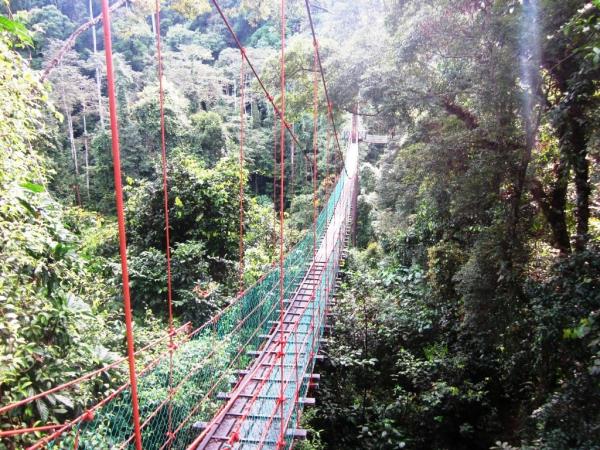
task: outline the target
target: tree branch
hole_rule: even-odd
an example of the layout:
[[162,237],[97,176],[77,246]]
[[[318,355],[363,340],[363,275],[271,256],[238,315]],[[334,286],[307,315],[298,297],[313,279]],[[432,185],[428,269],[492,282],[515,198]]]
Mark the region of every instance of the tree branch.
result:
[[[62,46],[48,63],[41,74],[40,79],[41,81],[45,81],[49,75],[59,64],[65,55],[75,44],[78,37],[92,27],[98,24],[102,19],[102,14],[100,14],[87,22],[81,25],[70,35]],[[108,9],[112,12],[124,5],[128,0],[118,0]]]
[[479,123],[477,119],[474,114],[454,102],[454,101],[447,97],[442,97],[442,105],[446,111],[450,114],[455,116],[461,120],[471,131],[479,127]]

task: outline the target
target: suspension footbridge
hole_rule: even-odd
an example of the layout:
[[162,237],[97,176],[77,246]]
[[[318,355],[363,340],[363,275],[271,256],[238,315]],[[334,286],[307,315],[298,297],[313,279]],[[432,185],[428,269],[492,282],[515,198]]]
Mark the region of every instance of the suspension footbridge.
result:
[[306,270],[301,272],[299,285],[292,287],[291,297],[283,301],[280,321],[274,321],[267,335],[263,335],[266,341],[257,352],[252,353],[257,358],[242,374],[231,393],[222,396],[228,401],[202,432],[189,449],[222,449],[238,443],[238,448],[287,448],[295,437],[303,437],[305,432],[297,429],[302,408],[314,400],[307,396],[314,379],[313,371],[325,325],[329,302],[333,292],[343,249],[350,231],[353,208],[353,199],[356,194],[356,179],[357,143],[349,143],[347,154],[348,178],[342,176],[330,201],[333,212],[330,216],[325,209],[323,231],[319,233],[320,243],[313,259]]
[[[358,186],[358,118],[353,115],[352,128],[345,149],[341,147],[321,60],[309,3],[305,1],[314,47],[313,84],[313,221],[311,227],[290,251],[284,252],[285,159],[286,139],[300,143],[286,119],[285,43],[286,27],[285,0],[281,0],[280,98],[275,98],[265,86],[217,0],[212,1],[239,49],[241,58],[239,159],[240,167],[240,284],[243,288],[244,226],[244,165],[245,109],[244,89],[248,68],[272,108],[274,123],[279,122],[279,156],[274,162],[279,168],[279,198],[274,198],[274,204],[279,203],[279,261],[253,285],[242,290],[228,305],[209,320],[195,328],[189,322],[178,328],[174,326],[172,302],[169,210],[170,204],[165,133],[163,74],[160,29],[160,1],[156,0],[156,46],[159,92],[162,169],[165,221],[168,327],[166,334],[142,348],[135,349],[127,261],[127,248],[120,161],[119,128],[116,103],[109,0],[102,0],[102,11],[116,199],[127,345],[127,356],[70,381],[0,407],[0,415],[9,423],[33,405],[66,403],[69,395],[85,391],[82,386],[92,386],[98,395],[75,406],[62,423],[43,423],[33,418],[29,424],[16,423],[14,428],[0,430],[0,437],[12,450],[14,442],[28,442],[26,449],[150,449],[291,449],[295,440],[307,436],[300,426],[303,408],[314,403],[311,393],[319,377],[314,373],[341,262],[353,228]],[[329,142],[333,139],[335,160],[324,203],[318,201],[318,140],[319,86],[321,82],[326,102],[324,109],[328,125],[325,152],[326,174],[329,178]],[[108,381],[128,373],[128,382],[115,387]]]
[[[136,357],[152,348],[162,350],[137,371],[137,390],[139,401],[141,447],[147,449],[167,449],[290,448],[294,439],[306,437],[306,432],[298,427],[303,408],[316,402],[309,394],[319,378],[313,371],[317,361],[340,266],[350,236],[357,192],[357,142],[349,142],[346,153],[346,167],[349,173],[342,172],[315,224],[316,248],[313,234],[309,233],[285,256],[283,267],[283,296],[280,295],[280,268],[276,267],[240,295],[227,307],[197,329],[191,330],[188,323],[136,352]],[[48,431],[47,435],[28,448],[73,449],[136,449],[136,436],[131,407],[132,392],[128,382],[74,419],[65,423],[35,428],[37,432]],[[126,362],[125,357],[102,369],[18,403],[0,408],[0,414],[7,413],[30,402],[59,396],[99,377],[108,376]],[[4,439],[11,434],[3,432]]]

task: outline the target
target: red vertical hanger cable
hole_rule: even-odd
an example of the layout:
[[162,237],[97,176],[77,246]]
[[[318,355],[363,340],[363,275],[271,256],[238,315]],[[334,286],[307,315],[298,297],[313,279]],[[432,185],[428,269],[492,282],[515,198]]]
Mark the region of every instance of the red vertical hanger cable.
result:
[[[295,152],[296,146],[294,141],[292,140],[290,143],[291,147],[290,152],[291,177],[290,184],[290,194],[291,192],[290,198],[293,199],[295,198]],[[291,124],[292,130],[294,130],[294,123]]]
[[317,242],[316,238],[317,232],[316,228],[317,226],[317,174],[318,170],[317,165],[318,139],[318,85],[317,62],[317,45],[316,40],[312,42],[314,46],[313,79],[313,172],[312,176],[313,182],[313,264],[316,260]]
[[105,50],[109,107],[111,130],[111,137],[116,204],[119,238],[119,242],[122,276],[127,348],[131,393],[132,418],[134,430],[136,450],[142,449],[136,370],[135,366],[134,343],[128,269],[127,260],[127,251],[121,170],[117,110],[114,77],[111,33],[110,26],[110,16],[108,0],[102,0],[103,31]]
[[280,224],[279,248],[280,292],[280,349],[279,353],[281,374],[279,399],[280,409],[280,435],[277,444],[278,448],[282,448],[285,446],[284,393],[284,368],[285,364],[284,319],[284,214],[284,187],[285,133],[286,129],[285,112],[286,108],[285,55],[286,17],[286,13],[285,8],[286,4],[285,0],[281,0],[280,4],[281,24],[281,62],[280,79],[281,98],[280,111],[280,194],[279,192],[280,206],[279,216]]
[[[170,237],[169,208],[167,154],[166,149],[166,134],[164,105],[165,101],[164,88],[164,80],[162,54],[160,31],[160,0],[155,0],[155,16],[157,60],[157,72],[159,84],[159,99],[160,121],[161,147],[162,182],[163,186],[163,203],[165,227],[165,245],[167,284],[168,323],[169,333],[169,393],[173,383],[173,354],[175,347],[174,343],[173,322],[172,291],[172,279],[171,260]],[[168,426],[167,439],[170,445],[174,437],[172,430],[173,403],[169,400],[168,407]]]
[[[338,152],[334,152],[334,156],[333,167],[334,173],[337,177],[338,165]],[[331,111],[332,109],[332,105],[330,104],[329,103],[328,107]]]
[[[313,72],[313,171],[312,175],[313,187],[313,268],[315,266],[317,251],[317,219],[318,215],[317,208],[317,197],[318,181],[317,177],[318,171],[317,163],[318,141],[318,82],[316,45],[316,40],[313,40],[314,49]],[[317,315],[320,311],[320,300],[317,308],[315,304],[317,301],[317,291],[318,287],[316,284],[312,292],[311,319],[311,327],[309,331],[311,338],[310,359],[314,358],[314,354],[316,334],[315,324]],[[296,384],[298,387],[298,380]]]
[[[324,179],[326,180],[325,185],[326,193],[325,197],[327,202],[325,206],[326,210],[325,215],[325,230],[324,234],[325,246],[325,260],[327,261],[327,265],[329,264],[328,232],[329,216],[329,196],[332,191],[329,187],[329,149],[331,142],[331,135],[330,128],[331,127],[327,126],[327,133],[325,151],[325,174]],[[326,268],[325,276],[326,298],[329,302],[329,271],[327,266]]]
[[245,159],[244,152],[245,130],[245,111],[246,107],[245,102],[245,50],[241,48],[240,87],[240,138],[239,161],[239,249],[239,291],[242,292],[244,288],[244,271],[245,267],[244,260],[245,253],[244,246],[244,163]]
[[275,108],[274,107],[273,124],[273,210],[273,221],[274,243],[274,248],[278,239],[276,228],[277,229],[277,167],[277,154],[278,136],[277,117]]

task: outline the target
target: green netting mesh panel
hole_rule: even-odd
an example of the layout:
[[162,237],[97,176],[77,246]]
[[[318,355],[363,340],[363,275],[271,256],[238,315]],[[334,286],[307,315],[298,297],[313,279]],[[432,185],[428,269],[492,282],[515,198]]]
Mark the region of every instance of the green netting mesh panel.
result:
[[[153,367],[138,378],[138,387],[143,445],[145,449],[184,449],[200,432],[195,423],[210,420],[222,404],[217,398],[217,393],[229,391],[237,370],[245,368],[251,363],[246,351],[258,349],[262,343],[260,335],[267,334],[279,317],[279,269],[275,268],[258,283],[250,288],[235,302],[194,333],[172,353],[172,366],[168,353]],[[133,448],[133,431],[129,390],[125,390],[106,405],[96,411],[92,420],[72,429],[47,446],[52,449],[83,449],[87,450]],[[313,233],[308,233],[287,255],[284,264],[284,286],[285,298],[290,298],[313,261]],[[323,327],[326,297],[323,281],[317,297],[319,315],[315,329],[309,332],[317,334],[302,345],[304,336],[298,334],[297,341],[291,339],[286,350],[286,364],[294,364],[293,356],[295,350],[288,346],[317,346]],[[343,173],[318,217],[316,226],[318,246],[334,213],[346,183],[346,177]],[[298,378],[303,380],[303,373],[311,372],[314,361],[309,358],[312,348],[306,347],[302,359],[298,363]],[[293,426],[298,413],[296,405],[289,401],[288,410],[285,415]],[[327,266],[328,278],[332,288],[336,262],[332,260]],[[307,333],[314,311],[306,311],[307,323],[303,323],[301,333]],[[296,384],[290,383],[285,392],[292,398],[295,394]],[[258,413],[263,416],[272,404],[265,402]],[[169,398],[170,378],[174,394]],[[308,384],[303,381],[302,392],[306,391]]]

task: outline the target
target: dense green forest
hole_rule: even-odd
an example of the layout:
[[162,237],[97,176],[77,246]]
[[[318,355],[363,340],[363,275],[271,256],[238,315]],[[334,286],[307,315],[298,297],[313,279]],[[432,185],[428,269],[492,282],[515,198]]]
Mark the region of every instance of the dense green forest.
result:
[[[316,406],[304,410],[303,426],[311,431],[298,449],[600,449],[600,0],[323,0],[311,2],[336,122],[343,136],[352,112],[358,112],[363,133],[388,136],[387,144],[360,143],[360,180],[355,241],[343,268],[322,360],[317,367],[321,377]],[[10,0],[0,5],[0,405],[8,404],[107,365],[126,353],[102,26],[88,22],[100,13],[99,0]],[[208,0],[165,0],[157,31],[153,0],[113,1],[112,26],[135,341],[138,349],[163,335],[168,318],[159,99],[155,34],[161,34],[165,89],[165,123],[169,181],[169,208],[175,326],[202,324],[273,266],[278,257],[277,117],[249,70],[242,81],[240,51]],[[313,45],[303,0],[289,0],[287,30],[287,119],[300,142],[286,141],[285,244],[288,250],[309,230],[313,217]],[[271,0],[222,0],[222,4],[255,67],[271,92],[279,92],[279,3]],[[33,403],[0,418],[1,430],[68,420],[127,380],[125,368],[84,388]],[[336,153],[322,85],[319,89],[317,203],[322,205],[343,165]],[[240,262],[239,178],[243,179],[244,251]],[[25,448],[30,437],[3,438],[0,449]],[[242,119],[244,123],[245,164],[241,176],[238,159]],[[140,366],[152,358],[152,351],[138,361]]]

